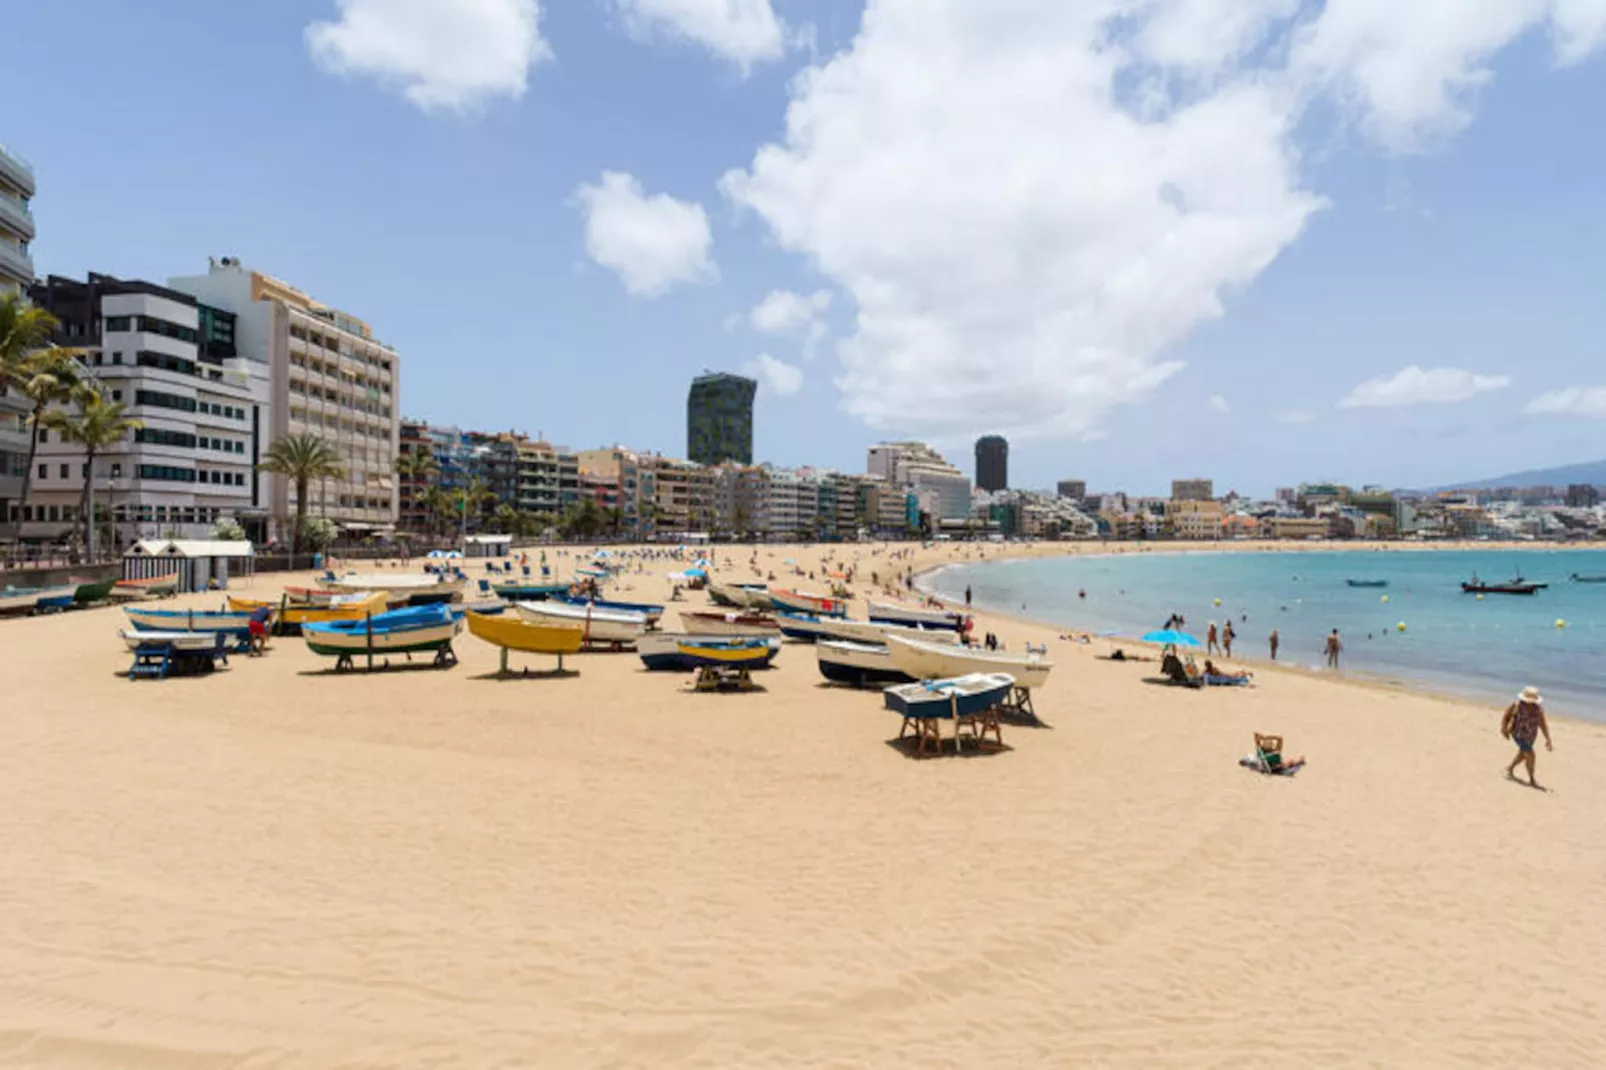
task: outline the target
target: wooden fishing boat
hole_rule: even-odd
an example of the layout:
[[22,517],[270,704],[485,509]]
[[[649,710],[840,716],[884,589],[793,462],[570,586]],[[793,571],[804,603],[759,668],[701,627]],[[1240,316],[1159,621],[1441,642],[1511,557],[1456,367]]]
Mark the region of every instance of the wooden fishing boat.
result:
[[769,595],[776,609],[825,616],[841,617],[846,615],[848,611],[847,603],[843,600],[805,592],[778,589],[769,591]]
[[188,632],[223,632],[238,636],[248,635],[252,615],[260,610],[246,611],[235,610],[215,611],[193,610],[159,610],[125,607],[125,613],[135,628],[143,631]]
[[520,602],[515,604],[516,611],[523,618],[537,623],[579,625],[584,633],[584,643],[588,646],[601,643],[617,645],[634,642],[648,629],[645,614],[597,609],[589,605],[581,606],[558,602]]
[[837,640],[820,640],[816,645],[817,664],[822,675],[829,680],[858,687],[910,682],[913,678],[893,663],[888,647],[884,645]]
[[712,640],[684,637],[675,644],[679,655],[692,669],[711,668],[725,670],[752,670],[766,668],[776,654],[769,639],[732,637]]
[[1007,673],[975,673],[953,678],[929,680],[887,687],[883,692],[885,707],[901,714],[906,718],[935,718],[972,716],[1004,703],[1018,682]]
[[1538,591],[1546,588],[1549,584],[1529,582],[1518,576],[1505,583],[1492,583],[1480,582],[1475,575],[1470,582],[1462,582],[1461,587],[1463,593],[1488,594],[1533,595]]
[[860,621],[847,618],[823,617],[811,614],[779,613],[776,618],[783,636],[809,642],[830,639],[878,645],[885,643],[884,635],[891,628],[905,633],[912,630],[922,632],[926,638],[934,642],[952,643],[957,641],[957,633],[947,630],[914,628],[885,622]]
[[228,602],[229,610],[248,613],[265,608],[274,612],[282,625],[298,628],[305,624],[339,620],[354,620],[386,612],[388,604],[387,592],[375,591],[336,595],[330,600],[316,603],[285,601],[281,609],[280,603],[230,596]]
[[40,589],[35,587],[18,587],[6,586],[0,593],[0,612],[31,612],[35,607]]
[[775,617],[750,612],[730,611],[726,612],[681,610],[679,616],[683,626],[688,633],[746,637],[779,637],[781,633]]
[[649,628],[656,627],[663,615],[665,608],[662,604],[636,603],[582,597],[565,593],[555,599],[560,602],[580,606],[590,605],[598,609],[614,611],[639,613],[646,617]]
[[[302,633],[309,649],[316,654],[340,658],[349,663],[351,658],[371,651],[377,655],[408,654],[426,652],[449,652],[451,643],[462,627],[462,621],[445,605],[428,605],[392,611],[359,619],[311,623],[303,626]],[[438,657],[437,662],[443,664],[456,660]]]
[[1386,579],[1359,579],[1351,578],[1346,580],[1347,587],[1356,588],[1370,588],[1375,589],[1388,587],[1390,581]]
[[1601,584],[1606,583],[1606,574],[1587,574],[1573,573],[1570,577],[1571,581],[1575,583],[1592,584]]
[[774,604],[767,587],[761,584],[718,583],[710,581],[707,587],[710,598],[715,604],[740,609],[756,609],[765,610],[773,608]]
[[119,635],[131,652],[138,652],[142,649],[165,647],[184,652],[200,652],[215,649],[220,643],[220,633],[205,631],[196,632],[186,631],[150,631],[125,629],[119,631]]
[[470,611],[464,616],[470,632],[479,638],[499,648],[500,661],[499,672],[508,673],[508,654],[510,650],[528,653],[554,655],[558,658],[557,673],[564,673],[563,655],[576,653],[581,649],[585,636],[584,629],[575,624],[551,624],[528,621],[513,613],[500,612],[491,614]]
[[326,587],[348,593],[356,591],[384,591],[410,598],[420,595],[432,595],[437,597],[454,596],[461,591],[467,579],[416,573],[372,574],[353,574],[344,576],[324,579]]
[[35,613],[57,612],[71,608],[76,598],[77,584],[40,589],[35,600]]
[[[705,647],[736,643],[748,643],[749,639],[722,635],[695,635],[675,633],[655,633],[639,637],[636,648],[647,670],[689,672],[699,667],[699,663],[681,653],[680,644],[685,643],[698,647]],[[764,640],[769,648],[765,666],[771,664],[780,651],[782,643],[777,637]]]
[[122,579],[115,581],[112,590],[112,596],[121,598],[164,597],[176,594],[180,578],[178,572],[162,576],[139,579]]
[[1028,690],[1043,687],[1053,667],[1052,663],[1034,655],[1025,656],[976,648],[933,643],[889,630],[886,634],[886,642],[894,664],[916,680],[953,678],[979,673],[1006,673],[1014,677],[1016,686]]
[[0,612],[51,612],[68,608],[73,604],[78,589],[77,585],[46,587],[7,587],[0,594]]
[[82,583],[76,588],[74,599],[77,604],[84,605],[107,600],[116,581],[112,580]]
[[870,621],[909,627],[956,631],[963,631],[967,618],[963,613],[945,610],[928,609],[871,601],[868,606]]
[[498,597],[508,601],[537,601],[560,598],[568,595],[570,584],[538,584],[526,582],[507,581],[492,585],[492,589]]

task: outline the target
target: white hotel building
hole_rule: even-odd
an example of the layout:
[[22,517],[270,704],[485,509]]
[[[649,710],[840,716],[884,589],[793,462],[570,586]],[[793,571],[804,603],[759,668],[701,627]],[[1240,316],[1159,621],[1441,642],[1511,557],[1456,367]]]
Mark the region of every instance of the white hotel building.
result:
[[[267,379],[232,349],[233,316],[199,305],[193,297],[152,284],[91,274],[85,283],[54,276],[30,289],[31,299],[61,320],[57,343],[85,350],[85,369],[110,400],[123,402],[140,427],[96,459],[94,492],[98,512],[115,520],[117,544],[152,536],[204,537],[216,520],[227,517],[258,529],[265,512],[254,466],[264,448],[262,414],[267,398]],[[22,513],[24,539],[51,540],[81,524],[80,507],[87,473],[83,450],[42,430],[28,506]]]
[[[169,279],[170,286],[236,316],[236,343],[243,357],[267,376],[268,401],[263,426],[264,447],[286,434],[314,434],[332,444],[340,456],[341,478],[323,480],[309,488],[309,514],[331,518],[349,533],[393,531],[399,515],[399,486],[394,467],[400,449],[399,358],[395,350],[376,340],[366,322],[323,304],[290,284],[247,268],[234,258],[211,259],[207,275]],[[289,521],[296,511],[294,488],[284,476],[266,475],[265,500],[272,537],[289,542]]]

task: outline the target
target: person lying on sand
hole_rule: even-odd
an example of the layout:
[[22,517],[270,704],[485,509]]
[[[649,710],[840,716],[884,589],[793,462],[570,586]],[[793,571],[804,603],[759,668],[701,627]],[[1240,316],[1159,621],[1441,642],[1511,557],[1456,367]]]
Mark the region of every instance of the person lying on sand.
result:
[[1211,660],[1207,658],[1204,665],[1204,677],[1207,684],[1216,685],[1241,685],[1249,683],[1252,678],[1252,674],[1245,672],[1231,673],[1218,668]]
[[1284,740],[1280,735],[1263,734],[1258,732],[1254,732],[1257,754],[1269,773],[1280,774],[1295,771],[1306,763],[1306,759],[1302,756],[1291,761],[1285,761],[1282,755]]

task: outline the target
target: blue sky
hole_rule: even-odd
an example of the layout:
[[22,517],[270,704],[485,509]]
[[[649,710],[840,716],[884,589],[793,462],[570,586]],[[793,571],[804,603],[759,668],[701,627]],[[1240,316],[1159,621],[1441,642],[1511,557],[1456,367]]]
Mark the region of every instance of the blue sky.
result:
[[1097,488],[1160,491],[1172,477],[1199,474],[1251,493],[1309,478],[1424,485],[1606,455],[1606,370],[1599,281],[1606,273],[1606,226],[1596,205],[1606,152],[1593,105],[1606,98],[1606,1],[1528,0],[1489,15],[1430,0],[1407,9],[1370,0],[1098,0],[1063,6],[1016,0],[873,0],[868,20],[859,0],[285,0],[269,5],[73,0],[8,12],[14,38],[50,44],[9,54],[10,77],[30,89],[0,105],[0,139],[35,163],[38,270],[80,276],[90,269],[156,280],[203,270],[207,254],[232,254],[367,319],[404,357],[403,410],[434,422],[525,430],[580,448],[612,442],[681,454],[687,381],[700,370],[764,367],[756,427],[761,459],[861,469],[866,445],[883,437],[927,436],[968,471],[973,435],[998,429],[1013,439],[1012,482],[1029,487],[1078,476]]

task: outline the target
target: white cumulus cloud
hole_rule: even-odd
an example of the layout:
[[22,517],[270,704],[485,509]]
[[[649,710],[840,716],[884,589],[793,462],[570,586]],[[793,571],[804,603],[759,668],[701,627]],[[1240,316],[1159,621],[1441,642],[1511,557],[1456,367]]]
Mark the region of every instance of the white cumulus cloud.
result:
[[1230,405],[1227,399],[1221,395],[1217,394],[1209,396],[1208,401],[1209,407],[1215,411],[1224,413],[1230,411]]
[[1546,393],[1536,398],[1525,407],[1524,411],[1529,414],[1566,415],[1606,419],[1606,386],[1598,387],[1572,387]]
[[1391,376],[1378,377],[1362,383],[1339,403],[1341,408],[1372,408],[1451,404],[1466,401],[1479,394],[1502,389],[1510,385],[1510,378],[1502,375],[1486,375],[1459,368],[1441,367],[1425,369],[1412,364]]
[[756,64],[781,58],[793,43],[806,39],[806,34],[789,28],[776,14],[769,0],[615,0],[628,28],[636,36],[648,39],[657,36],[699,44],[717,56],[735,64],[745,73]]
[[744,371],[758,379],[762,389],[777,396],[788,396],[796,394],[802,387],[803,373],[800,368],[780,360],[767,353],[761,353],[756,359],[747,363],[744,367]]
[[[720,182],[728,199],[762,218],[777,243],[838,284],[857,309],[852,331],[837,344],[844,408],[874,427],[959,439],[983,430],[1075,437],[1094,427],[1113,407],[1141,400],[1181,368],[1168,351],[1225,309],[1227,297],[1256,280],[1326,203],[1302,181],[1296,134],[1313,103],[1337,101],[1368,133],[1395,146],[1456,127],[1488,57],[1524,32],[1547,25],[1559,36],[1561,7],[1606,5],[1606,0],[1331,0],[1322,5],[1274,0],[994,0],[869,0],[852,46],[795,77],[783,135]],[[1558,42],[1583,40],[1591,24],[1576,15]]]
[[698,204],[681,201],[664,194],[647,195],[638,179],[627,173],[606,171],[597,184],[582,184],[575,194],[586,215],[586,250],[595,262],[614,271],[632,295],[657,296],[680,284],[717,280],[719,271],[711,256],[712,235],[706,211]]
[[817,321],[830,306],[831,296],[826,290],[820,290],[808,296],[785,290],[772,290],[751,312],[749,318],[754,328],[767,333],[780,334],[801,333]]
[[553,54],[540,32],[540,0],[336,0],[338,19],[314,22],[305,27],[305,42],[313,62],[328,71],[343,75],[365,75],[403,88],[406,97],[423,110],[468,111],[498,97],[518,98],[525,93],[529,69]]

